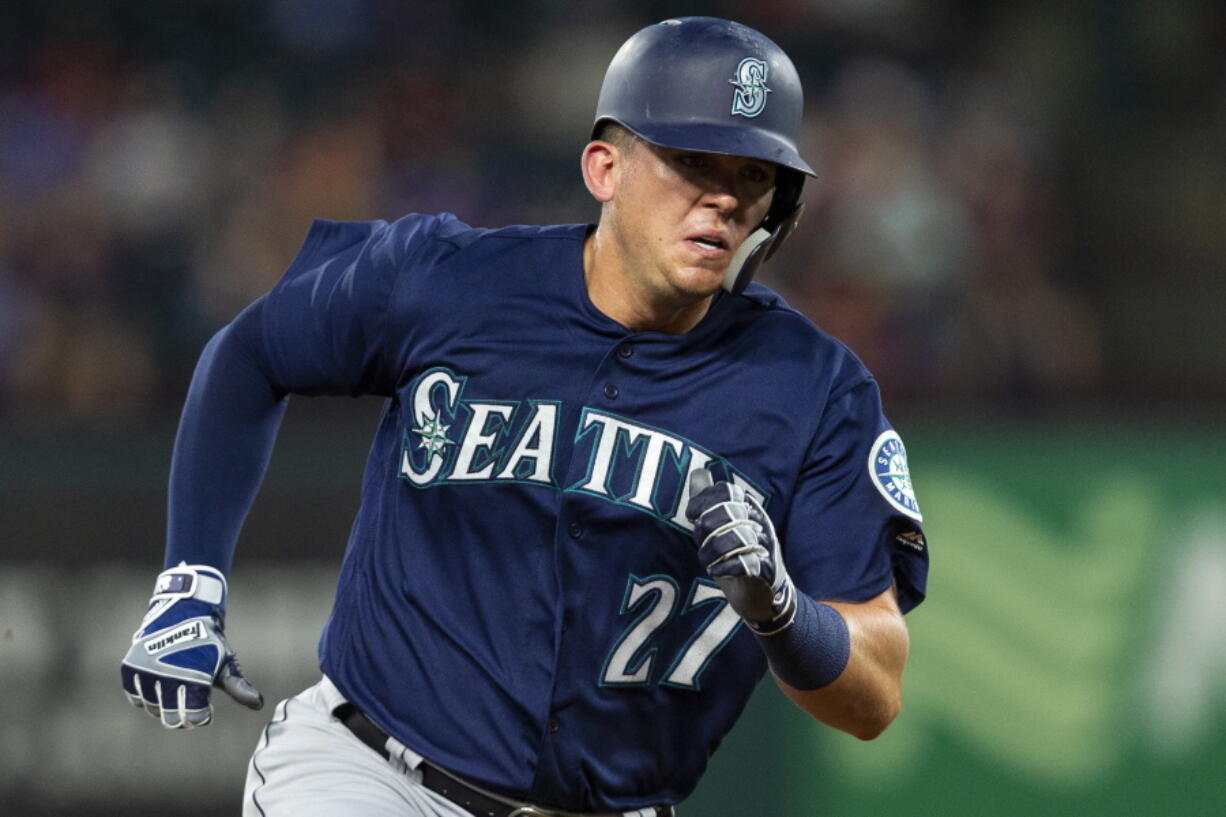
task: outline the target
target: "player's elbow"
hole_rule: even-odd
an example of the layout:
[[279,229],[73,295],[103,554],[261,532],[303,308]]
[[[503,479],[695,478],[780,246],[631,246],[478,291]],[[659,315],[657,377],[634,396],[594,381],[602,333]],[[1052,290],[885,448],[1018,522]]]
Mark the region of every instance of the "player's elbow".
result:
[[901,694],[896,690],[878,690],[870,694],[863,690],[850,690],[838,687],[838,682],[825,689],[804,692],[793,689],[781,683],[781,687],[793,701],[819,722],[864,741],[870,741],[880,736],[901,712]]
[[863,741],[871,741],[883,734],[899,713],[901,707],[895,707],[887,711],[884,711],[871,718],[866,718],[857,723],[849,733]]
[[854,717],[849,719],[844,726],[844,731],[863,741],[871,741],[882,735],[901,712],[901,694],[889,694],[875,701],[869,706],[859,708]]

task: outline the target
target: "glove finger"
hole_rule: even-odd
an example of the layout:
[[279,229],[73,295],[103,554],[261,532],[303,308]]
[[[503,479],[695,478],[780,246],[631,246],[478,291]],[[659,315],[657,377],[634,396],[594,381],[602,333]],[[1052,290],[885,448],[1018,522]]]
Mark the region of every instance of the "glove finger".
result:
[[[190,729],[207,725],[211,722],[213,709],[211,702],[208,702],[208,689],[204,687],[204,692],[192,695],[193,687],[198,687],[202,685],[185,684],[181,687],[179,696],[181,712],[181,721],[184,729]],[[198,698],[202,695],[206,705],[202,708],[188,708],[192,698]]]
[[776,575],[775,562],[771,559],[768,551],[759,543],[730,551],[712,563],[708,565],[708,572],[713,578],[722,575],[742,575],[761,578],[774,587]]
[[160,679],[152,678],[146,676],[142,678],[141,688],[146,698],[145,708],[150,715],[160,721],[162,717],[161,684]]
[[156,683],[156,689],[161,703],[159,719],[164,727],[172,729],[189,729],[208,724],[211,720],[212,707],[209,701],[210,686],[191,682],[181,682],[173,679],[161,678]]
[[769,518],[759,500],[751,494],[746,492],[744,501],[747,508],[747,512],[748,518],[756,522],[765,528],[768,522]]
[[747,492],[745,502],[749,519],[760,526],[763,532],[767,534],[766,538],[777,545],[778,539],[774,531],[774,524],[758,499]]
[[224,692],[241,705],[254,710],[259,710],[263,707],[264,701],[263,695],[243,675],[237,661],[231,658],[223,666],[214,684],[220,686]]
[[723,501],[703,511],[696,524],[695,533],[702,540],[728,526],[749,521],[748,506],[744,503],[732,501]]
[[764,562],[760,548],[753,547],[729,554],[725,557],[708,566],[707,570],[710,577],[718,579],[723,576],[743,576],[763,579],[769,583],[769,579],[764,570]]
[[759,501],[754,496],[747,494],[746,499],[750,520],[761,526],[763,532],[762,545],[769,550],[769,565],[767,577],[778,591],[780,582],[786,582],[787,574],[780,541],[775,531],[772,521]]
[[144,708],[145,702],[138,685],[139,681],[139,677],[137,671],[126,665],[121,665],[121,677],[123,690],[128,701],[134,706],[138,708]]
[[734,550],[739,550],[749,547],[755,547],[765,551],[761,535],[761,527],[752,521],[733,519],[706,532],[699,546],[699,552],[714,557],[725,555]]
[[[744,489],[727,481],[711,482],[711,474],[704,470],[695,472],[690,479],[691,497],[687,505],[686,511],[687,517],[691,520],[697,520],[706,509],[721,502],[736,502],[743,501],[745,494]],[[700,490],[694,490],[697,485],[704,485]]]
[[211,703],[207,708],[199,710],[184,710],[184,728],[189,729],[206,726],[212,722],[213,709]]
[[176,692],[176,697],[179,719],[181,728],[189,729],[206,725],[212,720],[211,687],[206,684],[191,682],[185,682],[180,684]]
[[[693,503],[693,499],[697,497],[713,484],[713,478],[710,472],[706,468],[702,468],[691,472],[689,482],[689,494],[691,498],[691,506]],[[694,520],[699,513],[696,513],[689,517]],[[687,516],[691,515],[690,514],[687,506]]]
[[180,695],[183,690],[182,684],[175,684],[167,683],[164,691],[163,682],[160,678],[155,684],[160,706],[160,721],[164,727],[173,729],[182,726]]
[[766,556],[765,550],[761,545],[759,536],[760,528],[755,524],[746,520],[727,524],[711,532],[703,539],[698,551],[699,559],[708,569],[721,562],[745,552],[754,552]]
[[141,673],[135,673],[133,680],[137,696],[140,700],[140,705],[151,717],[160,718],[160,706],[154,680],[148,676]]
[[732,554],[727,558],[711,566],[708,571],[710,576],[717,579],[722,576],[742,576],[760,578],[769,582],[768,577],[764,575],[763,566],[763,561],[760,550],[750,548],[738,553]]

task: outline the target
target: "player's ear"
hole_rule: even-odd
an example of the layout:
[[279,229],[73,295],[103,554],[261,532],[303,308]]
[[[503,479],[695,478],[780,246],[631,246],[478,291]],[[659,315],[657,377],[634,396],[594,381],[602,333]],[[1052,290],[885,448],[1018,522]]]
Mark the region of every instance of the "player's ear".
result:
[[585,184],[595,199],[602,204],[612,200],[621,158],[621,153],[617,147],[608,142],[596,139],[586,146],[581,157],[581,167]]

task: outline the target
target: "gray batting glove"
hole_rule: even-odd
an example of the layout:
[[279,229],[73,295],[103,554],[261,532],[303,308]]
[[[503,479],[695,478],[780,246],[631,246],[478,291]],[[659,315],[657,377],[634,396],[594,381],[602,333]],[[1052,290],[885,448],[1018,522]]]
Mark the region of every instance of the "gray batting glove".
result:
[[793,624],[796,608],[796,591],[784,565],[779,541],[771,521],[757,499],[741,487],[726,481],[714,482],[709,471],[702,469],[692,473],[690,479],[690,500],[686,509],[686,516],[695,523],[693,538],[698,547],[698,557],[710,576],[717,581],[732,607],[758,635],[775,635]]
[[227,590],[225,577],[215,567],[182,564],[159,575],[149,608],[122,662],[121,671],[123,687],[130,702],[160,720],[165,727],[187,729],[206,725],[212,720],[211,688],[216,685],[243,706],[257,710],[263,707],[263,696],[243,675],[235,657],[224,636],[224,607]]

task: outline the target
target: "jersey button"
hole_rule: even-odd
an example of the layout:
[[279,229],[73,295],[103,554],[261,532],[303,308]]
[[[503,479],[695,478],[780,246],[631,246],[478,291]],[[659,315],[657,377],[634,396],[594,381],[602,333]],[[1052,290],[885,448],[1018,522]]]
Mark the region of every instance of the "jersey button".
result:
[[571,537],[572,538],[577,540],[581,538],[583,534],[583,527],[578,521],[572,521],[568,527],[568,532]]
[[623,344],[618,348],[617,352],[620,357],[624,359],[629,358],[634,354],[634,349],[632,345],[628,344]]
[[548,721],[548,731],[551,733],[557,733],[560,728],[560,724],[559,720],[555,717],[551,717]]
[[617,398],[619,394],[619,390],[614,384],[605,384],[603,391],[605,397],[612,400]]

